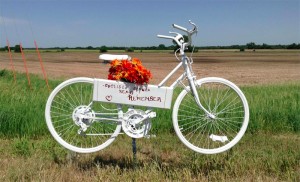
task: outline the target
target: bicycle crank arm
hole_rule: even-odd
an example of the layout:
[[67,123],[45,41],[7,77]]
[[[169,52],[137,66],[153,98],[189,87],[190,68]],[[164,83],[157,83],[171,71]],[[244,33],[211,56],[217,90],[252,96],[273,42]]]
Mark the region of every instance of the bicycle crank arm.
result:
[[156,116],[156,112],[148,111],[148,112],[147,114],[147,110],[146,113],[147,115],[139,121],[136,123],[136,127],[139,127],[144,124],[144,121],[151,118],[155,118]]

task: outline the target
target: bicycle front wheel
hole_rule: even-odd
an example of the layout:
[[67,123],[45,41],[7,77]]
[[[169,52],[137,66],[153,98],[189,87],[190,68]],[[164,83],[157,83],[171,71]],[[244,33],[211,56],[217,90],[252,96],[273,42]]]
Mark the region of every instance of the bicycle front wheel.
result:
[[57,86],[50,95],[47,102],[45,112],[46,122],[50,132],[57,142],[66,148],[75,152],[84,153],[88,153],[95,152],[104,148],[111,144],[119,133],[121,129],[121,123],[115,122],[111,120],[97,120],[97,113],[106,113],[117,120],[116,104],[107,103],[93,102],[93,79],[89,78],[75,78],[66,81]]
[[173,110],[173,124],[176,133],[182,142],[189,148],[197,152],[205,154],[214,154],[223,152],[234,146],[243,136],[247,128],[249,120],[249,109],[247,101],[243,93],[236,85],[229,81],[221,78],[210,77],[202,79],[196,81],[196,89],[198,93],[200,101],[204,108],[216,117],[212,117],[205,113],[197,104],[189,88],[186,89],[181,92],[176,101]]

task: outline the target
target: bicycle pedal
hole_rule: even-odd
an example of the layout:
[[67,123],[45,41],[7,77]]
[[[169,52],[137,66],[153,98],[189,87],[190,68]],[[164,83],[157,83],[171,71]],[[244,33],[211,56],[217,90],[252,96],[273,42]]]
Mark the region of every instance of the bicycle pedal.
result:
[[211,139],[213,140],[211,141],[218,141],[224,143],[228,141],[229,141],[227,137],[228,136],[220,136],[212,134],[208,137]]
[[151,138],[156,138],[156,135],[145,135],[144,138],[150,139]]
[[148,118],[155,118],[156,116],[156,112],[150,111],[147,112],[146,110],[146,114],[148,115]]
[[81,129],[79,129],[77,133],[81,136],[86,137],[86,133]]

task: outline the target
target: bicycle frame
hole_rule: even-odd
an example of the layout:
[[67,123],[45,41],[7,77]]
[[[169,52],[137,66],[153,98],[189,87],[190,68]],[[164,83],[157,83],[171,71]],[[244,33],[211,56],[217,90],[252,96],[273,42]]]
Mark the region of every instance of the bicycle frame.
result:
[[[214,116],[205,109],[202,105],[199,99],[198,92],[196,91],[195,78],[191,70],[191,64],[188,57],[186,56],[184,52],[183,51],[181,57],[181,61],[156,87],[161,88],[163,87],[172,90],[172,96],[173,94],[173,90],[181,83],[185,90],[187,91],[191,90],[193,96],[197,104],[209,117],[213,118]],[[122,118],[123,113],[122,108],[122,104],[131,105],[127,103],[115,103],[119,106],[117,107],[118,113],[97,113],[95,114],[99,116],[118,115],[118,116],[118,118],[116,118],[104,117],[86,118],[88,119],[105,120],[116,121],[120,120],[118,119],[119,118]],[[182,66],[185,69],[184,73],[177,78],[169,87],[164,87],[165,83],[170,79],[170,77],[174,75]],[[187,78],[188,82],[189,82],[189,86],[185,86],[182,81]],[[98,92],[97,90],[94,90],[94,94]],[[97,84],[95,82],[94,87],[97,87]],[[140,105],[143,106],[149,107],[148,105]],[[170,100],[173,99],[171,95]]]
[[[193,97],[194,97],[195,101],[200,108],[206,113],[208,117],[213,118],[215,118],[215,116],[204,108],[200,101],[198,93],[196,89],[195,78],[195,77],[192,72],[191,67],[191,63],[188,57],[186,56],[184,51],[188,45],[191,45],[191,36],[195,33],[197,32],[197,28],[195,24],[190,21],[190,22],[194,27],[195,28],[189,31],[186,29],[177,25],[173,24],[173,27],[183,31],[187,33],[189,38],[189,42],[185,43],[181,34],[174,32],[169,32],[178,35],[174,37],[169,36],[159,35],[157,36],[161,38],[172,39],[181,47],[178,49],[180,52],[181,60],[179,64],[156,86],[161,89],[170,78],[179,68],[183,66],[184,70],[184,73],[180,76],[168,87],[165,88],[172,90],[172,94],[173,96],[173,91],[177,85],[181,83],[186,91],[191,91]],[[112,95],[108,95],[105,98],[105,96],[101,95],[101,99],[99,100],[98,101],[102,101],[104,102],[109,101],[110,103]],[[122,103],[118,103],[118,114],[119,118],[122,118],[121,105],[119,104],[122,104],[131,105],[126,102]],[[189,84],[188,88],[182,83],[182,81],[187,78]],[[169,105],[171,105],[172,96],[169,101]],[[97,90],[94,90],[94,97],[95,99],[95,93],[97,93]],[[143,105],[143,103],[139,105],[150,107],[148,106],[150,105]],[[97,87],[96,81],[93,87]],[[101,90],[106,90],[106,89],[102,87]],[[101,88],[101,84],[100,82],[100,86]]]
[[[188,58],[185,54],[184,51],[180,50],[182,56],[181,61],[161,82],[158,86],[163,86],[170,77],[183,65],[185,71],[176,81],[171,84],[170,88],[174,89],[179,83],[182,83],[181,81],[186,78],[188,79],[190,88],[185,88],[186,90],[191,89],[192,93],[197,104],[209,117],[214,118],[214,116],[204,108],[200,101],[198,94],[197,90],[196,92],[195,78],[193,75],[191,70],[190,67],[191,66]],[[183,84],[182,85],[185,87],[185,85]]]

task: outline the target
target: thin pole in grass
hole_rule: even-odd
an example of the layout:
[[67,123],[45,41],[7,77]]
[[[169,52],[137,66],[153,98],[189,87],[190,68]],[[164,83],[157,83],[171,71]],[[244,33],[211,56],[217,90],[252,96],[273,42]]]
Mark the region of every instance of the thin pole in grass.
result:
[[[32,89],[31,85],[30,78],[28,71],[26,60],[25,55],[23,49],[22,43],[20,42],[22,42],[17,28],[15,18],[13,14],[12,13],[13,17],[13,22],[15,30],[18,40],[20,40],[19,47],[20,45],[20,50],[19,50],[21,53],[24,64],[24,67],[26,72],[28,83],[30,89]],[[16,53],[16,50],[15,51]]]
[[34,40],[34,45],[35,43],[36,50],[39,60],[40,64],[43,74],[47,87],[49,92],[50,92],[50,87],[48,81],[47,75],[45,71],[42,59],[39,51],[38,46],[36,42],[36,40]]
[[14,79],[14,83],[16,83],[16,75],[13,61],[12,56],[11,49],[10,48],[10,44],[8,38],[6,38],[6,41],[8,49],[8,53],[9,55],[11,68],[13,72]]
[[24,63],[24,67],[26,72],[28,83],[30,89],[32,89],[31,84],[29,73],[28,71],[27,64],[25,56],[22,45],[21,41],[20,43],[19,46],[20,44],[20,49],[22,56],[22,58]]
[[137,163],[137,159],[136,154],[137,153],[136,146],[136,138],[132,138],[132,145],[133,159],[133,168],[136,168]]
[[38,45],[36,41],[35,35],[34,35],[30,19],[28,17],[28,24],[31,31],[32,36],[34,40],[34,44],[36,49],[36,51],[40,64],[40,65],[43,75],[45,81],[49,92],[50,92],[50,87],[48,81],[47,75],[45,70],[42,58],[39,50]]

